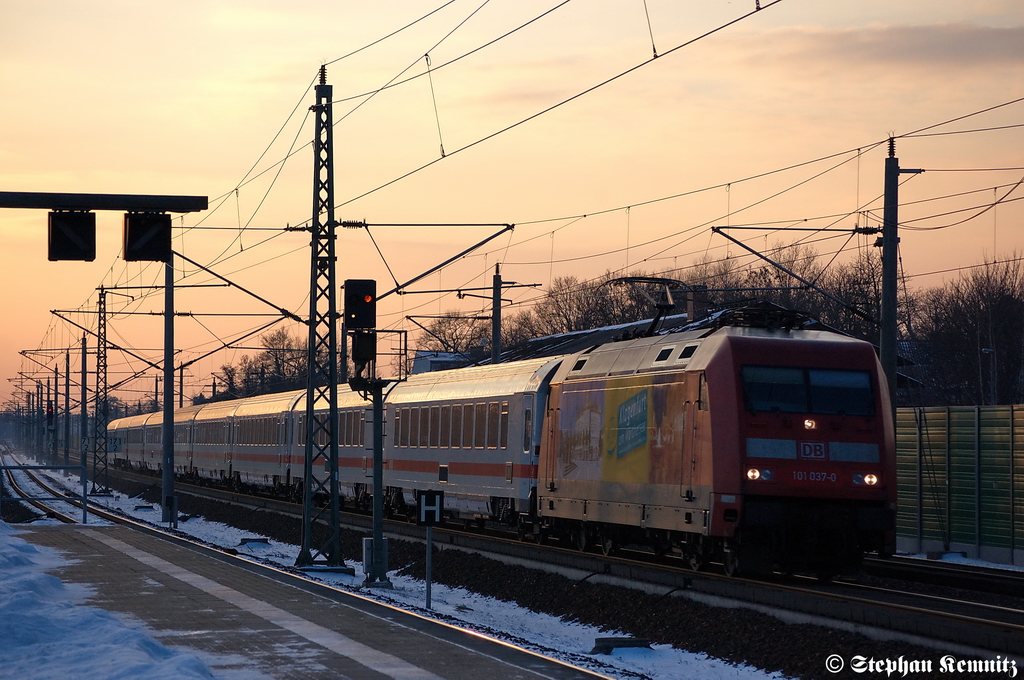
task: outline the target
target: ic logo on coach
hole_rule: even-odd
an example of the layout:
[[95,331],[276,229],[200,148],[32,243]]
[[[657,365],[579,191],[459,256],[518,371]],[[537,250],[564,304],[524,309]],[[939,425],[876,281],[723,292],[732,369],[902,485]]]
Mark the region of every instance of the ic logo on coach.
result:
[[798,442],[798,455],[800,459],[809,460],[824,460],[827,458],[826,453],[827,447],[825,442]]

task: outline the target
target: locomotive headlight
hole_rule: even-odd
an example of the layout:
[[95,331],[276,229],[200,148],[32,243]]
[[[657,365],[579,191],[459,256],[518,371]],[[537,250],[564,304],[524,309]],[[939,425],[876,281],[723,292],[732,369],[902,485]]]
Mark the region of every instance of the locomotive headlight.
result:
[[813,430],[817,428],[817,424],[815,420],[811,419],[806,419],[804,422],[805,429],[809,430]]
[[878,477],[873,474],[868,474],[864,476],[864,483],[868,485],[876,485],[878,482]]
[[772,472],[768,469],[749,468],[746,473],[748,480],[753,481],[761,480],[762,481],[772,481]]

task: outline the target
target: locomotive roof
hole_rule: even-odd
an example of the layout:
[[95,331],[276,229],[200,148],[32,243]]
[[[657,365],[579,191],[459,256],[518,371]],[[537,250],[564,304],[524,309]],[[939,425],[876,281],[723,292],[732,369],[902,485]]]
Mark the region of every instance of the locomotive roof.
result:
[[702,329],[603,344],[583,351],[565,359],[555,376],[554,381],[587,379],[668,370],[677,370],[687,365],[703,340],[711,331]]
[[690,368],[695,369],[703,369],[722,345],[735,339],[748,338],[778,342],[795,341],[825,343],[832,345],[855,346],[863,346],[865,352],[873,352],[871,345],[865,341],[828,330],[806,329],[778,329],[738,326],[726,326],[716,331],[706,339],[702,351],[694,355]]
[[717,329],[707,328],[604,344],[567,357],[553,379],[556,382],[602,378],[615,376],[685,369],[702,369],[720,346],[730,338],[740,337],[782,340],[804,340],[868,344],[863,341],[825,330],[777,329],[748,326],[723,326]]

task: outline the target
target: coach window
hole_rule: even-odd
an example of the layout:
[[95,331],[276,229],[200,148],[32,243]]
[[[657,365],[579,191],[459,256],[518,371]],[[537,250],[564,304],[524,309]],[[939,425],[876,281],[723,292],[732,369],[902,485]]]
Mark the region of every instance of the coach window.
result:
[[487,405],[482,403],[476,405],[476,416],[475,423],[476,431],[474,441],[474,448],[483,449],[487,447],[486,432],[488,414]]
[[451,448],[460,448],[462,435],[462,423],[463,409],[461,405],[452,405],[451,428]]
[[436,406],[432,406],[430,409],[430,423],[429,446],[432,448],[438,448],[439,444],[440,416],[440,407]]
[[420,407],[420,427],[419,446],[423,448],[428,447],[429,443],[430,413],[429,407]]
[[410,409],[411,413],[410,428],[410,446],[419,448],[422,444],[422,431],[425,419],[422,416],[422,409],[418,407],[414,407]]
[[462,448],[473,448],[474,404],[466,404],[463,408],[463,420],[462,443]]
[[401,423],[400,446],[405,447],[409,447],[410,415],[410,408],[403,408],[401,411]]
[[451,429],[451,408],[448,404],[440,407],[440,439],[439,444],[440,448],[448,448],[450,443]]
[[523,448],[524,453],[530,453],[532,449],[532,409],[526,408],[524,412]]
[[509,410],[509,402],[501,402],[500,427],[500,440],[499,444],[501,449],[508,449]]
[[498,402],[489,402],[488,407],[487,416],[488,420],[487,429],[487,449],[497,449],[499,444],[499,432],[500,414]]

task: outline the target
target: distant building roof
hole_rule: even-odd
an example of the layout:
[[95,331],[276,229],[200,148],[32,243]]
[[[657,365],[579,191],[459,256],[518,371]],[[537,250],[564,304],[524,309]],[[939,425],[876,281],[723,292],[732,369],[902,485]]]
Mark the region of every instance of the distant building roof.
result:
[[467,355],[456,353],[433,351],[417,350],[414,358],[411,374],[417,374],[459,368],[469,365],[472,361]]

